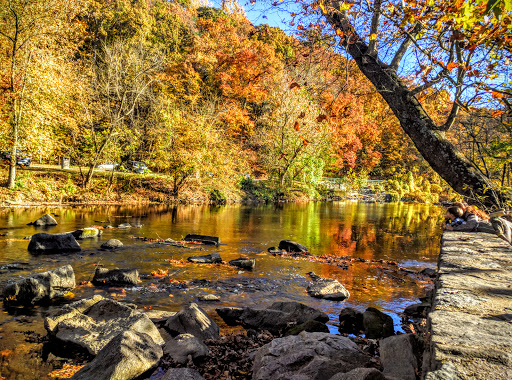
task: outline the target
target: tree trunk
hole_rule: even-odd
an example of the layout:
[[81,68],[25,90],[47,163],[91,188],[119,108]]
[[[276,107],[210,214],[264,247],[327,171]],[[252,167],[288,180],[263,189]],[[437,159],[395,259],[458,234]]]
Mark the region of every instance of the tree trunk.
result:
[[443,131],[436,130],[436,125],[423,108],[420,103],[398,76],[395,71],[374,56],[367,54],[368,46],[360,39],[354,36],[353,28],[340,12],[332,12],[327,15],[327,19],[335,28],[339,29],[352,36],[346,45],[347,52],[351,55],[362,72],[373,84],[398,119],[402,128],[411,139],[418,150],[430,165],[455,191],[488,207],[502,207],[503,195],[494,190],[489,180],[462,155],[445,137]]

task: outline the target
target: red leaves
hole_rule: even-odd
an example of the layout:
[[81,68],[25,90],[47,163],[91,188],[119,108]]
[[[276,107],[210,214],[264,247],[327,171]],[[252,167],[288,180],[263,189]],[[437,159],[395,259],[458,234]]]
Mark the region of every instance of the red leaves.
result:
[[294,129],[297,131],[299,131],[300,127],[299,122],[297,121],[295,121],[294,125]]
[[327,116],[324,114],[320,114],[316,119],[317,122],[320,123],[324,121],[325,120],[327,120]]
[[300,88],[300,85],[296,82],[292,82],[289,87],[290,89],[299,88]]
[[447,66],[447,68],[446,66],[447,70],[451,71],[452,70],[456,67],[458,67],[458,63],[454,62],[450,62]]

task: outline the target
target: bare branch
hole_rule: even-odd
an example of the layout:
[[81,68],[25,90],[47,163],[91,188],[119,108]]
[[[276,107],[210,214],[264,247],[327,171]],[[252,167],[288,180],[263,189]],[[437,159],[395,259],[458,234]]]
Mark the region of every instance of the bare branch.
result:
[[370,33],[370,39],[369,46],[367,54],[372,55],[376,55],[377,39],[373,37],[378,33],[378,30],[381,16],[382,0],[375,0],[372,19]]
[[413,42],[415,42],[415,36],[421,31],[422,25],[418,22],[408,34],[397,51],[390,65],[391,69],[396,71],[403,57]]

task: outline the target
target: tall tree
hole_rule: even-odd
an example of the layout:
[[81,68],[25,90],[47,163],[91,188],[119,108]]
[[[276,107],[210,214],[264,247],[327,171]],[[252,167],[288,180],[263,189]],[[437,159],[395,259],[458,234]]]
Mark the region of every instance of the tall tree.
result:
[[14,188],[16,176],[16,154],[23,127],[38,119],[42,127],[51,127],[40,120],[47,118],[45,106],[52,102],[62,98],[65,93],[69,94],[69,90],[64,86],[55,86],[54,83],[70,82],[61,80],[67,75],[60,75],[67,66],[73,53],[80,35],[80,25],[75,18],[81,8],[79,1],[37,0],[0,0],[0,83],[2,94],[0,100],[1,123],[8,128],[8,135],[11,157],[9,169],[8,188]]
[[[477,105],[479,101],[506,98],[512,96],[509,89],[497,85],[495,69],[510,59],[510,44],[512,32],[508,26],[512,20],[510,14],[510,2],[476,0],[471,2],[458,0],[441,1],[435,0],[420,0],[328,1],[319,0],[303,5],[307,11],[302,14],[302,26],[316,13],[325,22],[317,22],[311,26],[337,38],[341,44],[355,61],[362,72],[373,84],[399,120],[401,126],[430,165],[460,194],[475,198],[489,207],[502,205],[503,197],[483,173],[459,153],[445,137],[445,133],[453,126],[461,108],[467,108]],[[452,107],[445,120],[438,124],[421,103],[421,96],[427,88],[448,89],[452,96]]]

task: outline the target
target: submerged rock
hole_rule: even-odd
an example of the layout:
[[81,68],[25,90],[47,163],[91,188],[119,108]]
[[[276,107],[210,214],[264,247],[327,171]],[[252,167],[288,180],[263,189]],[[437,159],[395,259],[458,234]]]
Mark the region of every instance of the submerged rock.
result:
[[97,267],[93,278],[92,283],[96,285],[131,285],[136,286],[138,281],[139,275],[137,269],[111,269],[111,270],[101,267]]
[[313,333],[302,332],[298,335],[275,339],[258,350],[255,357],[252,380],[279,380],[300,379],[325,380],[340,372],[347,372],[359,367],[365,367],[369,362],[370,357],[365,354],[348,338],[330,334],[317,332]]
[[91,298],[78,301],[64,306],[53,315],[45,319],[45,327],[48,332],[51,342],[68,347],[78,351],[84,351],[92,355],[97,355],[114,337],[127,330],[148,334],[156,344],[163,344],[164,342],[155,325],[146,315],[130,307],[113,300],[97,295]]
[[75,277],[73,269],[69,264],[65,266],[34,275],[6,286],[3,291],[4,303],[17,303],[27,305],[31,305],[40,302],[46,302],[63,295],[75,287]]
[[208,314],[195,303],[191,303],[191,304],[181,309],[178,313],[167,320],[165,327],[170,331],[172,335],[177,335],[185,333],[188,333],[203,341],[207,339],[215,339],[219,337],[220,333],[220,328],[208,315]]
[[28,246],[28,251],[35,253],[49,253],[72,252],[81,251],[81,248],[74,236],[70,233],[52,234],[42,233],[38,233],[31,236],[31,239]]
[[317,298],[321,298],[325,299],[332,300],[342,301],[346,299],[350,296],[349,292],[338,280],[321,278],[312,272],[307,273],[313,282],[313,283],[308,286],[306,290],[310,296]]
[[147,334],[131,330],[121,332],[108,342],[92,361],[74,375],[72,379],[81,380],[90,380],[94,379],[109,380],[130,380],[136,378],[156,365],[160,360],[163,354],[162,347],[158,344]]
[[212,254],[200,256],[196,256],[188,257],[187,261],[191,262],[196,263],[209,263],[207,264],[221,263],[222,261],[220,255],[216,253],[212,253]]
[[53,216],[49,214],[45,214],[34,222],[27,224],[29,225],[33,225],[42,227],[43,226],[53,226],[58,224],[58,223],[54,218]]
[[189,234],[185,236],[184,241],[190,241],[199,242],[206,245],[213,245],[217,246],[220,245],[220,239],[219,237],[203,235],[191,234]]

